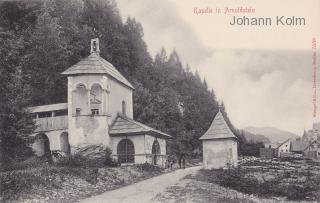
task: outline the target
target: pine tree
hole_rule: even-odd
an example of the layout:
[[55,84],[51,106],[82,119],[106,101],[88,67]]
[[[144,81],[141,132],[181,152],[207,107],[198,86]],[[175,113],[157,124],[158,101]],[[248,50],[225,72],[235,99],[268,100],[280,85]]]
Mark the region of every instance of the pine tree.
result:
[[29,103],[28,99],[30,94],[29,88],[23,85],[23,78],[21,74],[21,57],[19,50],[23,49],[23,40],[17,37],[11,32],[2,32],[0,35],[0,89],[1,91],[0,104],[0,164],[6,164],[13,159],[22,159],[31,153],[31,149],[27,147],[25,139],[31,133],[34,128],[33,120],[32,119],[26,108]]

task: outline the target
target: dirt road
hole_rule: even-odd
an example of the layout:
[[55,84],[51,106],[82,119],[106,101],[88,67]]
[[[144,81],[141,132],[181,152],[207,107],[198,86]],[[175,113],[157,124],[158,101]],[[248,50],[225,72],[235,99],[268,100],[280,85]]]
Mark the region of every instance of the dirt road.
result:
[[202,167],[200,166],[193,167],[184,169],[180,169],[170,173],[165,174],[133,184],[116,190],[106,192],[100,195],[94,196],[90,198],[79,201],[82,203],[98,203],[96,202],[103,203],[147,203],[156,201],[153,198],[159,193],[163,192],[166,188],[174,185],[179,182],[179,180],[187,175],[194,173]]

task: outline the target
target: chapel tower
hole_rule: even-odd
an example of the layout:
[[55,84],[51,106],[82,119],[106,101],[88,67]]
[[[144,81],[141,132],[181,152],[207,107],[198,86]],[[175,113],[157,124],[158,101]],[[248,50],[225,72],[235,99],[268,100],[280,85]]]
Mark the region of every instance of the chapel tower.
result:
[[[99,144],[103,143],[106,147],[110,145],[109,126],[118,113],[122,113],[125,109],[125,114],[132,118],[132,85],[108,62],[101,57],[100,56],[99,38],[91,39],[91,44],[90,55],[66,70],[62,74],[68,76],[68,119],[69,137],[70,145],[74,146],[82,144]],[[116,92],[111,93],[111,87],[113,87]]]

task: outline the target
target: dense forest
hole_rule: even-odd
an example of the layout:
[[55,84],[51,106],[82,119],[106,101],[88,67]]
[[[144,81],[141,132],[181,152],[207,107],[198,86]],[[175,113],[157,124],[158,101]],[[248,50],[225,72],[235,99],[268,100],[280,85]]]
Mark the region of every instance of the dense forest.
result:
[[[176,51],[169,53],[163,49],[153,58],[148,52],[147,45],[143,39],[143,27],[132,17],[123,22],[115,1],[87,0],[36,0],[34,1],[10,1],[0,3],[0,110],[1,116],[0,131],[1,159],[18,157],[26,152],[23,151],[24,139],[33,129],[32,120],[26,111],[26,106],[43,105],[67,101],[67,86],[66,77],[59,74],[66,69],[88,55],[91,38],[99,37],[100,41],[101,56],[113,64],[135,87],[133,98],[134,102],[134,118],[155,128],[171,134],[173,138],[168,145],[170,153],[177,154],[200,155],[201,144],[198,138],[208,129],[218,109],[218,103],[214,91],[208,88],[206,81],[199,76],[198,72],[192,72],[188,65],[182,64]],[[223,103],[221,109],[228,123],[242,144],[245,140],[239,131],[234,128],[228,118]]]

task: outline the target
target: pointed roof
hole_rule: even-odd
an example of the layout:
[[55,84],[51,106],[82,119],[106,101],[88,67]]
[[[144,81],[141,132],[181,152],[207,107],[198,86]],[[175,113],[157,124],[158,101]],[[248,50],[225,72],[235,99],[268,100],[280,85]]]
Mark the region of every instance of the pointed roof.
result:
[[303,150],[304,151],[308,149],[309,147],[315,143],[318,143],[316,144],[320,145],[320,142],[316,140],[313,141],[308,144],[307,144]]
[[301,140],[294,140],[291,142],[291,146],[289,147],[291,147],[290,151],[295,151],[293,152],[299,151],[303,151],[307,146],[309,144]]
[[132,89],[134,89],[134,88],[130,82],[110,63],[101,57],[99,56],[98,52],[92,52],[89,56],[83,59],[63,72],[61,73],[64,75],[69,75],[90,74],[106,74],[112,77],[121,83]]
[[164,138],[171,138],[171,136],[165,133],[148,126],[136,121],[121,114],[118,114],[118,115],[115,120],[112,124],[109,131],[110,136],[115,136],[128,135],[128,136],[132,135],[136,135],[144,133],[148,133],[152,135],[158,136]]
[[237,139],[237,138],[230,129],[225,120],[219,108],[219,112],[216,115],[211,125],[204,135],[201,137],[200,138],[201,140],[218,139]]

